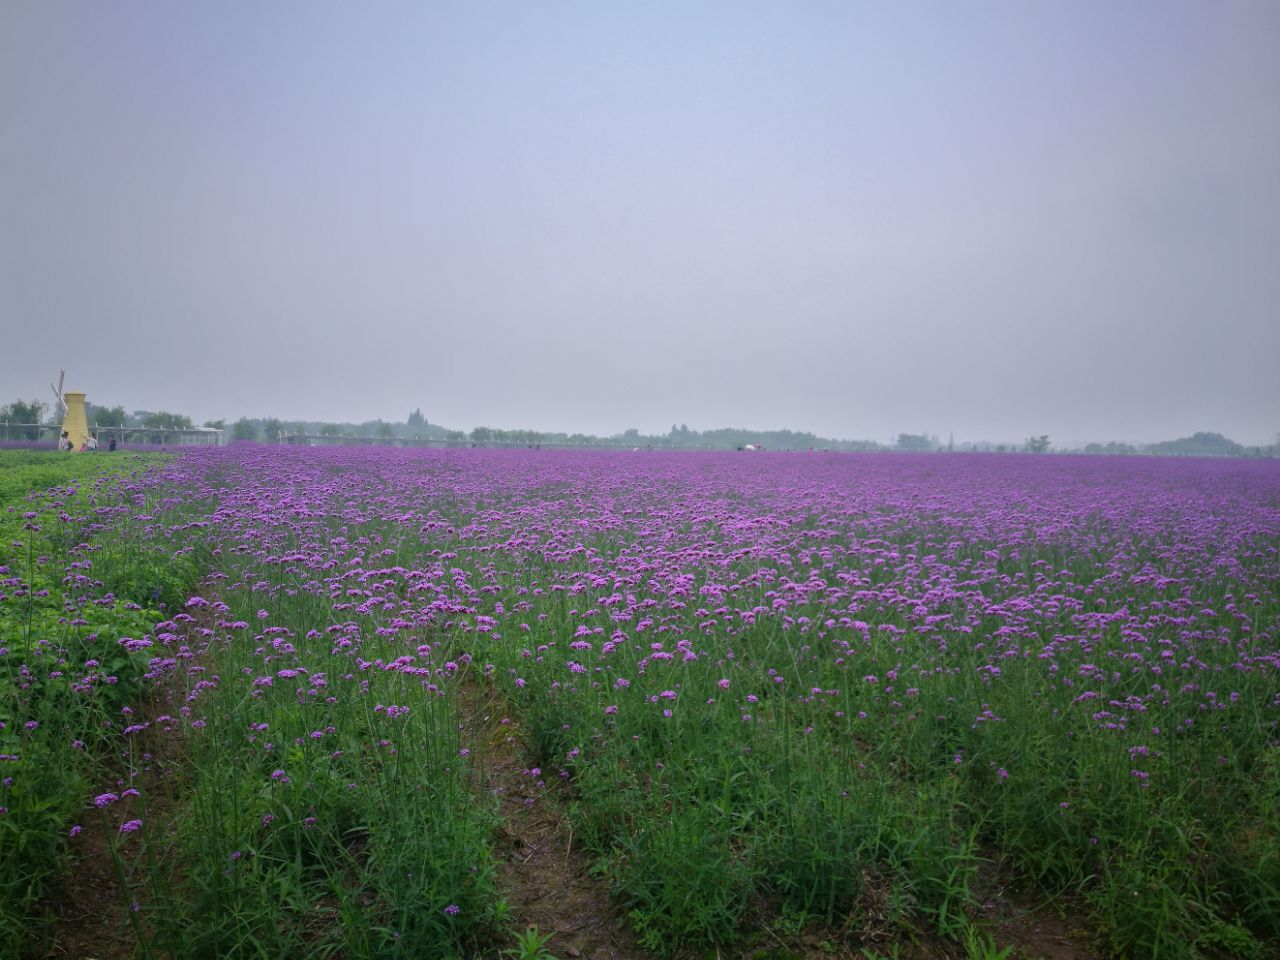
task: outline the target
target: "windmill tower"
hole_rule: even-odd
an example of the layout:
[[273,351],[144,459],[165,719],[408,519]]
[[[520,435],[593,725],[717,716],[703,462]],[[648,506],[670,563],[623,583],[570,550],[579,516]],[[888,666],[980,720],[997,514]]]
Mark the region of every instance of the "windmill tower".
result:
[[63,385],[66,371],[61,371],[56,387],[51,381],[50,385],[55,397],[55,418],[61,418],[61,430],[67,433],[73,450],[78,450],[89,434],[85,404],[85,394],[81,392],[63,392]]

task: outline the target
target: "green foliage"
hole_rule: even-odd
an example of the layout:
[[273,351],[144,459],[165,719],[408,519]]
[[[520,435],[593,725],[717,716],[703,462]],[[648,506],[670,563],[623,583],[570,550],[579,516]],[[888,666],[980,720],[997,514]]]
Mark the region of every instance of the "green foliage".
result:
[[189,416],[160,411],[147,414],[143,419],[141,426],[145,429],[155,434],[165,442],[169,442],[175,431],[192,429],[193,423]]
[[[0,730],[0,754],[19,758],[3,764],[3,775],[11,784],[0,788],[0,804],[8,810],[0,819],[0,944],[44,943],[43,901],[52,879],[62,871],[67,861],[66,836],[87,787],[80,760],[68,744],[39,731],[21,736]],[[0,681],[0,702],[9,697]]]
[[1050,441],[1048,435],[1040,435],[1033,437],[1027,439],[1025,446],[1027,452],[1040,454],[1048,452],[1050,448]]
[[1208,927],[1198,938],[1196,945],[1201,954],[1208,956],[1216,955],[1244,960],[1262,960],[1266,948],[1248,930],[1238,924],[1225,921],[1214,917]]
[[255,441],[260,439],[260,434],[257,426],[247,418],[242,417],[234,423],[231,429],[231,435],[230,439],[233,441]]
[[82,808],[102,755],[118,745],[121,715],[141,693],[149,658],[144,650],[130,651],[120,641],[146,641],[161,618],[153,605],[103,597],[103,580],[117,574],[117,567],[154,571],[143,579],[166,585],[169,597],[181,597],[180,578],[194,579],[194,566],[180,557],[175,565],[155,547],[140,547],[127,532],[108,531],[93,511],[96,503],[112,503],[119,495],[113,476],[137,472],[142,465],[164,463],[164,457],[64,457],[48,451],[0,451],[0,571],[5,579],[0,595],[0,755],[11,758],[0,764],[0,807],[8,811],[0,817],[0,942],[41,944],[45,936],[45,896],[67,859],[68,832]]
[[96,428],[122,428],[126,426],[127,420],[127,415],[123,406],[105,407],[94,405],[90,412],[90,424]]
[[1147,448],[1147,452],[1157,455],[1210,457],[1227,456],[1242,456],[1246,450],[1239,444],[1218,433],[1206,432],[1198,432],[1189,437],[1153,444]]
[[503,951],[504,955],[510,957],[514,960],[555,960],[554,956],[547,947],[555,935],[551,933],[541,934],[536,926],[531,926],[524,931],[516,935],[516,946]]
[[935,449],[936,445],[928,436],[902,433],[898,435],[895,447],[899,450],[913,452],[927,452]]
[[105,589],[119,600],[149,606],[156,609],[174,611],[180,609],[192,584],[197,580],[201,572],[198,560],[191,555],[171,555],[155,548],[142,548],[126,551],[112,558],[116,562],[108,563],[102,573],[102,582]]
[[998,948],[990,935],[981,932],[975,927],[971,925],[965,928],[963,942],[965,950],[965,960],[1008,960],[1013,951],[1013,947]]
[[38,425],[43,419],[43,405],[37,400],[28,401],[16,400],[0,408],[0,439],[37,441],[39,437]]
[[281,435],[285,432],[284,425],[279,419],[272,417],[268,417],[262,421],[261,428],[261,434],[266,443],[279,443]]

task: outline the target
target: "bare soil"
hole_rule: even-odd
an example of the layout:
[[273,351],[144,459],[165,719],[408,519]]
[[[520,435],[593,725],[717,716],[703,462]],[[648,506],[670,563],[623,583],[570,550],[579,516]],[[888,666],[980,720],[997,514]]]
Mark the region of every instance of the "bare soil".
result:
[[1101,960],[1105,955],[1094,946],[1097,939],[1096,933],[1085,921],[1083,907],[1066,900],[1057,905],[1038,903],[1025,891],[1019,888],[1007,870],[1002,869],[994,859],[990,865],[979,872],[979,886],[982,898],[979,911],[979,921],[992,932],[999,946],[1013,946],[1014,957],[1041,960]]
[[497,800],[503,821],[496,839],[497,853],[502,859],[499,869],[500,892],[508,902],[514,930],[536,927],[540,933],[554,935],[547,948],[555,957],[591,960],[653,960],[654,955],[640,948],[626,921],[624,909],[611,897],[604,883],[590,874],[590,863],[579,846],[575,847],[572,824],[562,815],[564,792],[559,783],[534,774],[523,759],[526,754],[519,723],[492,689],[473,686],[466,690],[466,736],[483,759],[481,788]]
[[[51,947],[44,956],[77,960],[126,960],[136,954],[137,938],[125,907],[136,901],[145,930],[146,892],[135,888],[125,900],[110,850],[119,822],[139,817],[152,831],[168,820],[181,787],[179,768],[163,761],[166,739],[178,735],[156,718],[176,715],[172,690],[159,690],[139,712],[152,726],[135,738],[133,759],[120,758],[116,763],[117,778],[114,785],[105,782],[100,789],[118,792],[131,786],[140,792],[141,798],[126,798],[108,807],[106,816],[91,807],[82,812],[80,834],[70,842],[74,860],[51,899],[55,915]],[[122,844],[139,842],[133,837],[127,837]]]
[[126,960],[133,955],[136,941],[131,930],[122,927],[122,898],[108,848],[109,836],[98,815],[87,812],[83,830],[73,843],[77,858],[53,898],[57,918],[53,928],[53,943],[46,956],[50,958],[71,958],[75,960]]

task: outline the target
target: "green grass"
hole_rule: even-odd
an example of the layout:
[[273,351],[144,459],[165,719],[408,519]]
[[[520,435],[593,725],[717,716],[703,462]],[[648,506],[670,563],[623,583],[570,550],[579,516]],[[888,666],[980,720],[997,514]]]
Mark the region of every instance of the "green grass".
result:
[[[0,940],[6,951],[23,946],[37,956],[47,940],[50,886],[66,867],[70,831],[83,817],[85,804],[126,724],[121,713],[142,694],[148,657],[121,647],[119,640],[146,636],[160,619],[152,584],[163,584],[175,601],[194,581],[196,564],[172,563],[163,551],[118,529],[109,538],[94,505],[117,500],[116,484],[169,459],[152,456],[71,456],[52,452],[0,451],[0,651],[0,776]],[[113,560],[103,563],[97,559],[105,540]]]
[[[121,757],[121,710],[146,698],[173,719],[124,760],[170,785],[105,808],[128,904],[136,901],[144,951],[177,957],[255,956],[437,957],[500,953],[506,908],[495,876],[497,805],[478,789],[486,757],[466,727],[468,687],[509,703],[539,777],[564,779],[573,825],[645,946],[664,956],[748,949],[760,924],[851,931],[886,922],[908,935],[921,926],[975,957],[1007,952],[977,927],[980,868],[992,857],[1043,901],[1063,899],[1079,908],[1115,955],[1264,956],[1280,937],[1280,783],[1273,646],[1276,531],[1263,530],[1221,569],[1179,552],[1172,528],[1097,538],[1095,554],[1064,535],[1002,540],[971,520],[918,508],[860,513],[837,538],[819,516],[793,517],[775,567],[735,550],[731,523],[700,520],[701,502],[670,527],[676,545],[700,557],[680,584],[655,565],[614,570],[649,548],[643,520],[591,530],[563,489],[482,486],[402,494],[376,461],[358,468],[227,463],[201,473],[173,463],[165,481],[47,493],[36,502],[38,530],[9,530],[6,563],[23,583],[0,606],[29,677],[9,669],[4,732],[21,759],[5,800],[34,861],[58,863],[71,819],[103,782],[102,756]],[[942,557],[962,574],[927,602],[908,576]],[[15,924],[31,924],[44,886],[13,894]],[[147,636],[156,645],[130,653],[117,641]],[[87,670],[117,676],[116,684],[83,684]],[[854,540],[884,546],[823,555]],[[91,515],[85,497],[119,505]],[[1105,571],[1122,554],[1126,580]],[[197,578],[206,597],[186,604]]]

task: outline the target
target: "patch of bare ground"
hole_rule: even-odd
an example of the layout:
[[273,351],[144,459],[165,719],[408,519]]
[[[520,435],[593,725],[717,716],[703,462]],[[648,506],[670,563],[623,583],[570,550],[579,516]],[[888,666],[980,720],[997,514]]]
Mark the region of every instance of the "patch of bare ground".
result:
[[1073,911],[1071,901],[1065,900],[1058,903],[1040,903],[1018,884],[1010,871],[1002,866],[993,853],[978,873],[980,925],[991,932],[998,946],[1014,948],[1014,958],[1033,958],[1037,960],[1101,960],[1107,955],[1095,947],[1097,936],[1084,920],[1084,908],[1079,906]]
[[604,883],[591,875],[589,861],[575,841],[572,825],[563,814],[564,791],[558,781],[548,780],[527,765],[519,722],[492,688],[470,685],[464,691],[465,734],[481,761],[481,788],[497,800],[502,821],[497,838],[499,892],[508,903],[513,931],[536,927],[540,933],[554,935],[547,948],[555,957],[591,960],[653,960],[654,955],[641,948],[627,923],[624,909],[611,897]]
[[110,837],[101,818],[88,815],[75,844],[76,854],[68,872],[51,897],[55,913],[51,945],[45,955],[50,958],[73,958],[77,960],[126,960],[134,955],[136,940],[131,930],[123,929],[123,902],[109,849]]
[[156,690],[132,719],[149,724],[147,729],[133,739],[133,751],[112,760],[115,778],[98,786],[101,791],[119,794],[130,788],[138,791],[138,797],[123,797],[101,812],[91,807],[83,812],[78,836],[72,841],[73,861],[51,898],[55,915],[51,945],[45,957],[79,960],[125,960],[136,955],[139,942],[127,907],[136,902],[139,921],[145,929],[147,898],[142,878],[125,875],[130,894],[125,897],[111,850],[113,842],[119,842],[126,861],[139,840],[137,836],[119,837],[119,824],[138,818],[154,837],[159,826],[168,822],[181,791],[179,767],[162,759],[170,750],[165,741],[179,735],[166,718],[177,715],[173,689]]

